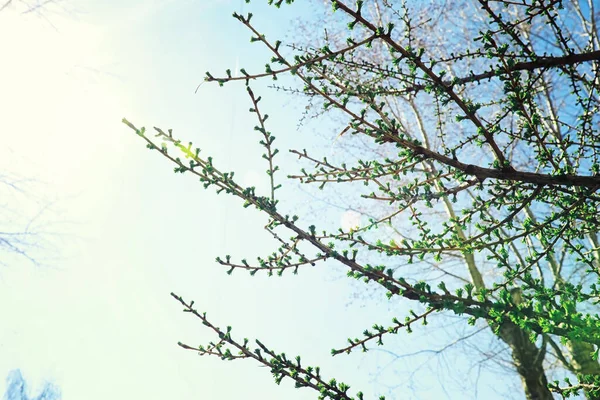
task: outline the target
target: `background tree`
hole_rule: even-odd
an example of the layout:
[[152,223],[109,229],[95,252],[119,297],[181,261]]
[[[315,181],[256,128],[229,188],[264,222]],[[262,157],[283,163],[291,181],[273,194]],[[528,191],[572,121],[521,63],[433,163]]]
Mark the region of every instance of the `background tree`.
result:
[[[245,81],[262,139],[271,189],[266,197],[235,183],[234,174],[217,170],[211,158],[201,158],[198,150],[156,127],[158,142],[124,119],[148,144],[176,164],[175,172],[192,172],[207,186],[239,197],[270,216],[266,228],[281,245],[278,250],[255,265],[217,258],[231,272],[236,269],[279,274],[332,258],[346,266],[351,277],[379,284],[393,302],[400,296],[417,303],[405,320],[395,318],[391,326],[376,325],[346,347],[332,351],[334,355],[382,343],[382,338],[444,311],[467,316],[467,323],[487,326],[509,347],[527,399],[552,399],[552,391],[566,396],[583,391],[589,399],[599,397],[597,356],[600,333],[596,311],[599,256],[597,215],[600,183],[598,156],[598,43],[594,3],[530,2],[480,2],[456,14],[442,8],[436,21],[422,17],[428,9],[415,10],[405,3],[398,7],[388,2],[329,2],[336,12],[329,22],[347,24],[344,40],[327,32],[320,47],[283,47],[280,41],[270,41],[251,22],[252,15],[233,15],[252,31],[252,42],[262,43],[274,54],[264,73],[234,75],[228,70],[222,77],[207,73],[207,80],[224,84],[231,81]],[[259,98],[249,87],[251,80],[279,76],[292,73],[302,85],[296,88],[336,121],[345,121],[337,136],[356,136],[369,139],[374,151],[353,161],[351,157],[329,160],[304,150],[291,150],[315,168],[290,177],[303,183],[360,183],[356,203],[376,202],[374,218],[361,228],[327,232],[284,213],[275,194],[277,190],[274,138],[264,125],[268,117],[258,109]],[[316,388],[323,398],[351,398],[347,385],[322,378],[318,369],[303,366],[257,341],[257,349],[215,326],[180,296],[172,295],[217,334],[220,340],[202,347],[180,346],[226,359],[251,358],[270,367],[278,382],[288,376],[300,386]],[[556,366],[577,376],[577,383],[548,382]],[[443,270],[445,276],[433,276],[430,269],[417,268],[408,273],[398,263]],[[168,152],[171,145],[189,160]],[[285,229],[293,235],[289,240],[282,239]],[[450,272],[443,266],[456,259]],[[271,1],[279,7],[284,1]]]
[[[53,215],[57,210],[53,208],[53,201],[43,197],[40,193],[44,191],[39,180],[22,176],[19,172],[17,166],[23,161],[17,151],[7,147],[7,156],[3,158],[4,163],[0,163],[0,265],[8,265],[10,260],[24,258],[36,265],[42,264],[44,259],[49,261],[56,249],[50,238],[56,238],[64,234],[57,227]],[[50,23],[49,17],[57,11],[55,1],[49,0],[31,2],[20,0],[14,1],[8,0],[0,3],[0,23],[4,22],[3,18],[12,18],[12,13],[27,14],[32,13]],[[59,7],[61,11],[65,11],[65,7],[62,3]],[[12,94],[8,93],[7,98]]]
[[10,372],[7,378],[7,389],[3,398],[5,400],[58,400],[61,398],[60,391],[54,385],[47,383],[45,384],[37,396],[33,397],[29,397],[28,392],[29,392],[26,381],[19,370],[15,370]]
[[13,2],[13,0],[6,0],[0,4],[0,12],[10,7],[14,7],[19,9],[22,14],[32,13],[33,12],[42,15],[42,12],[46,10],[48,6],[56,2],[53,0],[38,0],[34,2],[27,2],[22,0],[18,0]]
[[52,258],[56,249],[53,240],[63,235],[56,227],[56,221],[53,221],[54,217],[53,203],[42,199],[35,191],[40,189],[35,187],[33,180],[28,180],[6,172],[0,175],[0,197],[2,201],[0,205],[0,265],[8,266],[12,260],[25,259],[37,266],[41,265]]

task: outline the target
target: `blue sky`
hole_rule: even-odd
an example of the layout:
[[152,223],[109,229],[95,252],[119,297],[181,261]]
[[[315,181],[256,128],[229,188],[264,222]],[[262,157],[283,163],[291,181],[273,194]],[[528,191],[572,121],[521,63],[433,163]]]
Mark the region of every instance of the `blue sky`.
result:
[[[107,398],[182,399],[217,398],[316,399],[316,392],[293,389],[290,382],[275,386],[268,371],[249,362],[227,363],[186,352],[176,346],[177,340],[196,345],[213,339],[199,322],[184,314],[168,294],[172,291],[192,300],[221,326],[234,325],[233,336],[258,338],[279,351],[301,355],[308,363],[320,365],[325,373],[367,393],[379,393],[381,386],[372,378],[391,358],[380,352],[330,358],[329,349],[343,346],[347,336],[356,336],[371,324],[389,322],[392,316],[405,316],[406,304],[383,305],[383,294],[347,305],[357,290],[343,276],[344,271],[330,264],[302,272],[298,277],[272,278],[242,274],[227,275],[213,259],[229,254],[238,259],[270,254],[275,245],[261,228],[266,220],[254,210],[241,208],[238,200],[203,190],[192,177],[172,174],[172,166],[152,152],[120,122],[124,116],[138,126],[173,128],[183,141],[192,140],[226,170],[235,170],[246,183],[265,188],[264,166],[247,97],[241,85],[219,88],[205,84],[194,94],[206,70],[219,72],[238,65],[257,71],[270,56],[256,44],[250,45],[248,32],[231,17],[231,11],[249,7],[238,1],[140,1],[102,2],[73,0],[50,7],[43,17],[7,10],[0,14],[0,32],[3,60],[0,77],[2,120],[0,168],[15,177],[35,179],[22,184],[32,196],[14,195],[10,204],[26,222],[38,214],[35,227],[48,232],[46,246],[38,251],[39,267],[22,258],[11,258],[0,268],[0,378],[18,367],[36,390],[48,380],[60,387],[64,399],[103,399]],[[265,111],[271,115],[271,128],[284,150],[304,140],[295,125],[303,106],[292,104],[289,97],[256,89],[265,99]],[[414,382],[407,383],[411,360],[401,370],[386,368],[387,381],[402,380],[402,389],[413,386],[414,392],[396,394],[403,398],[444,397],[434,374],[437,357]],[[255,21],[271,35],[285,36],[292,20],[311,11],[298,5],[283,12],[255,5]],[[399,353],[434,348],[444,328],[441,324],[422,337],[403,335],[391,342],[401,345]],[[460,393],[448,382],[449,399]],[[339,222],[344,210],[326,218]],[[487,385],[482,385],[480,393],[496,393]],[[297,199],[302,210],[309,198]],[[0,379],[0,393],[4,393],[7,384]],[[446,359],[444,368],[459,367]]]

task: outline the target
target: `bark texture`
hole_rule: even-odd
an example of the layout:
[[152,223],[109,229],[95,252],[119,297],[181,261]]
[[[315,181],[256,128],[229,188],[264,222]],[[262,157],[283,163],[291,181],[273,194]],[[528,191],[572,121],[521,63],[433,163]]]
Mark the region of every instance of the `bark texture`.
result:
[[545,347],[539,348],[529,340],[529,335],[516,325],[510,321],[505,321],[501,327],[499,334],[500,338],[510,347],[512,355],[513,362],[518,373],[519,373],[527,400],[554,400],[552,394],[548,388],[548,381],[543,367],[543,363],[545,356]]
[[[584,342],[568,341],[566,346],[569,351],[571,367],[572,372],[588,375],[600,375],[600,365],[597,361],[593,360],[591,355],[594,351],[594,346]],[[586,391],[586,398],[590,400],[600,400],[600,395],[593,395]]]

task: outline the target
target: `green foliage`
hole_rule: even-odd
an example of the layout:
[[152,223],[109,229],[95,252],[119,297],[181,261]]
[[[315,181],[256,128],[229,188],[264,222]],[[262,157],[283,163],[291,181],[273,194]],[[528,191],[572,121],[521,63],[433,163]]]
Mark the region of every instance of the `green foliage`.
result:
[[[349,277],[378,284],[391,301],[414,301],[420,311],[393,320],[390,326],[376,324],[362,333],[362,338],[348,338],[348,346],[332,350],[332,355],[367,349],[370,344],[383,345],[383,336],[412,330],[412,326],[442,312],[468,316],[468,324],[485,323],[513,348],[515,331],[527,336],[532,347],[541,336],[543,355],[549,342],[567,369],[577,375],[578,384],[552,382],[547,388],[566,397],[584,391],[590,399],[600,396],[600,367],[596,361],[600,344],[600,317],[589,310],[600,301],[600,249],[598,245],[600,190],[598,132],[599,52],[593,43],[574,43],[579,39],[557,21],[572,16],[578,9],[564,8],[562,2],[481,2],[478,16],[484,19],[478,35],[467,35],[458,46],[448,38],[448,49],[455,45],[458,51],[448,54],[427,46],[416,48],[415,28],[405,3],[397,10],[387,2],[390,21],[371,21],[365,11],[369,4],[331,1],[333,12],[342,14],[347,26],[345,39],[313,48],[294,47],[296,54],[284,54],[281,40],[269,41],[251,21],[252,15],[232,15],[252,32],[251,42],[263,44],[273,55],[264,72],[253,74],[241,69],[241,77],[234,77],[228,69],[221,78],[207,72],[205,80],[222,85],[238,81],[245,83],[265,159],[270,187],[269,196],[258,196],[253,187],[245,188],[236,183],[233,172],[221,172],[210,157],[200,157],[200,150],[155,127],[154,138],[123,119],[148,145],[175,164],[175,173],[192,173],[203,185],[240,198],[244,207],[254,206],[268,217],[266,229],[280,245],[271,255],[258,258],[257,264],[217,259],[231,275],[235,270],[282,275],[287,269],[296,274],[302,267],[333,259],[347,267]],[[275,137],[266,127],[268,115],[261,112],[250,82],[262,78],[276,79],[286,73],[295,77],[302,88],[294,92],[309,95],[323,106],[318,115],[343,115],[347,123],[339,135],[362,135],[392,154],[388,157],[359,160],[353,166],[310,155],[308,151],[289,150],[314,168],[287,177],[305,184],[317,184],[321,190],[332,184],[361,184],[373,191],[361,198],[385,205],[390,212],[356,229],[331,233],[302,223],[298,216],[283,215],[278,211]],[[217,334],[219,341],[196,347],[180,344],[184,348],[230,360],[247,357],[270,368],[277,384],[289,377],[299,386],[315,389],[321,399],[363,399],[361,391],[351,397],[348,385],[321,377],[319,367],[302,367],[299,356],[292,361],[256,340],[256,349],[232,338],[230,326],[223,332],[174,293],[184,308]],[[472,282],[438,281],[434,290],[430,283],[401,277],[390,265],[399,263],[440,262],[458,256],[466,266]],[[400,220],[406,232],[401,240],[383,240],[381,231]],[[557,41],[551,46],[532,42],[531,29],[538,29]],[[561,355],[570,350],[572,359],[589,358],[597,367],[585,371]],[[492,264],[497,277],[486,287],[481,272],[483,263]],[[364,261],[372,253],[391,261],[374,266]],[[310,256],[299,250],[300,244],[309,244],[315,253]],[[575,352],[573,343],[592,351]],[[577,272],[581,278],[577,284],[569,280]],[[267,1],[278,8],[284,1]],[[293,235],[286,241],[278,231]],[[476,69],[464,74],[466,65]],[[441,222],[434,217],[441,214],[446,216]]]

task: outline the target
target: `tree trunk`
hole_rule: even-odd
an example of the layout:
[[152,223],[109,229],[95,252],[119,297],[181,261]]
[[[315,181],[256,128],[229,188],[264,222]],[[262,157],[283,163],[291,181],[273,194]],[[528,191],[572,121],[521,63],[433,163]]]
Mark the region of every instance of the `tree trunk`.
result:
[[[592,354],[595,350],[593,345],[584,342],[568,341],[566,345],[570,355],[571,361],[572,372],[588,375],[600,375],[600,364],[592,359]],[[600,395],[593,395],[586,391],[586,398],[590,400],[600,400]]]
[[538,349],[535,344],[529,340],[529,335],[511,321],[506,321],[502,325],[498,336],[511,347],[512,359],[518,373],[519,373],[527,400],[553,400],[552,394],[548,388],[548,383],[543,366],[543,362],[545,357],[545,347]]
[[[521,378],[522,383],[527,400],[554,400],[552,394],[548,388],[547,378],[543,367],[543,363],[545,356],[545,347],[538,349],[529,339],[529,335],[511,321],[505,321],[502,325],[498,335],[510,348],[513,362]],[[470,275],[476,289],[480,290],[485,288],[484,280],[476,265],[475,260],[472,254],[467,253],[464,257]],[[443,198],[449,217],[454,219],[456,216],[452,205],[448,199]],[[463,230],[457,224],[456,229],[457,234],[461,239],[466,240]]]

